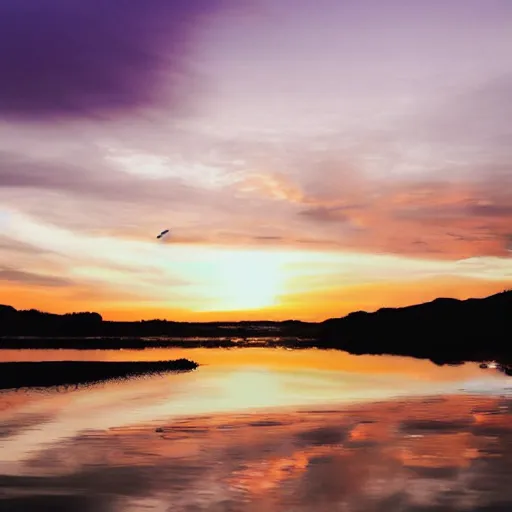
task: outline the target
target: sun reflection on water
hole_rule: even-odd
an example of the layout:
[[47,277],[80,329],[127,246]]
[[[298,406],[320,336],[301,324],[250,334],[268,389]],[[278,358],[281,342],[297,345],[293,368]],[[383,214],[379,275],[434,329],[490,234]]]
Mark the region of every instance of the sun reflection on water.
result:
[[[86,491],[92,502],[82,510],[168,510],[170,503],[176,511],[205,510],[331,511],[335,505],[350,512],[417,509],[439,512],[449,499],[453,510],[511,502],[510,486],[504,484],[512,466],[512,424],[509,379],[500,373],[481,370],[474,364],[441,368],[427,361],[373,356],[357,357],[338,352],[306,351],[291,352],[268,349],[212,350],[177,350],[59,353],[60,358],[154,359],[187,357],[203,364],[195,372],[108,383],[70,391],[61,390],[4,392],[0,396],[0,490],[6,490],[0,504],[20,503],[22,493],[36,497],[43,491],[58,510],[58,500],[79,498]],[[76,509],[76,501],[68,501],[68,509]],[[477,481],[488,487],[484,493]]]

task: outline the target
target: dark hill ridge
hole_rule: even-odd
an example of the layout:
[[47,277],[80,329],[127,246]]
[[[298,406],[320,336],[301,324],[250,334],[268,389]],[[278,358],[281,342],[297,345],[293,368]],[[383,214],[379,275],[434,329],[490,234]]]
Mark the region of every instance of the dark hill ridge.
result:
[[352,313],[343,318],[327,320],[321,324],[318,340],[319,347],[327,348],[336,348],[359,354],[367,353],[398,354],[426,357],[443,362],[454,360],[479,360],[505,358],[509,363],[512,358],[511,334],[512,330],[512,291],[505,291],[485,298],[461,300],[449,298],[439,298],[430,302],[399,308],[383,308],[371,313],[361,311]]

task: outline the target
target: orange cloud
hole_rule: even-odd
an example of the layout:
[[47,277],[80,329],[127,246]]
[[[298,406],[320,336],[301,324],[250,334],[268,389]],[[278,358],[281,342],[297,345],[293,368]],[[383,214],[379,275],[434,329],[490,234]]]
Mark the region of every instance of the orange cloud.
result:
[[374,184],[373,193],[367,191],[358,197],[352,197],[352,204],[348,204],[346,200],[309,202],[307,208],[298,213],[312,223],[312,228],[325,225],[334,238],[336,228],[341,231],[339,246],[351,250],[407,255],[432,259],[459,259],[477,256],[508,256],[511,231],[512,211],[512,186],[507,189],[508,184],[480,182],[472,185],[462,182],[457,183],[427,182],[412,184],[398,182],[384,187],[378,192],[379,184]]
[[301,202],[304,198],[304,194],[300,188],[282,173],[267,173],[261,172],[259,173],[250,173],[235,184],[237,190],[244,193],[255,193],[271,199],[283,200],[294,203]]

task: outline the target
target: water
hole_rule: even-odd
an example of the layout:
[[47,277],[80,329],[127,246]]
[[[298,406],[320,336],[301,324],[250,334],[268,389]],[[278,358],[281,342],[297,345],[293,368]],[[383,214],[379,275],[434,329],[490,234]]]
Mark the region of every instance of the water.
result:
[[353,356],[337,351],[244,348],[240,349],[159,349],[139,351],[84,351],[60,350],[0,351],[2,361],[69,360],[154,360],[188,358],[202,364],[193,372],[102,384],[76,390],[14,391],[0,393],[0,499],[0,510],[102,510],[109,511],[154,510],[163,511],[236,510],[301,511],[305,510],[376,511],[511,510],[512,496],[507,483],[512,475],[511,377],[470,364],[439,367],[428,361],[386,356]]

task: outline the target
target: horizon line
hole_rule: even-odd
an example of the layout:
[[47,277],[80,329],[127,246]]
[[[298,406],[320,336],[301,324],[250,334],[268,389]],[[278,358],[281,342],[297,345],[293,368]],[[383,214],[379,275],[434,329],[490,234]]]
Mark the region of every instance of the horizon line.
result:
[[185,324],[227,324],[256,323],[268,323],[275,324],[291,322],[298,322],[306,324],[319,324],[334,318],[344,318],[352,314],[361,312],[371,314],[379,311],[383,309],[392,309],[397,310],[419,305],[428,304],[440,300],[446,299],[458,302],[464,302],[470,300],[483,300],[506,293],[512,293],[512,289],[505,288],[501,291],[482,297],[470,297],[466,299],[458,299],[454,297],[438,297],[429,301],[411,304],[406,306],[392,307],[383,306],[373,311],[357,310],[352,311],[343,316],[337,317],[331,317],[318,321],[308,321],[291,318],[284,320],[270,320],[266,319],[254,320],[244,320],[222,321],[218,320],[206,321],[183,321],[157,318],[133,320],[105,320],[100,312],[96,311],[77,311],[62,313],[53,313],[49,311],[45,311],[32,308],[28,309],[18,309],[11,305],[7,304],[0,304],[0,308],[11,308],[18,312],[36,311],[40,313],[61,316],[77,314],[97,314],[101,317],[102,322],[121,323],[154,322],[154,321]]

